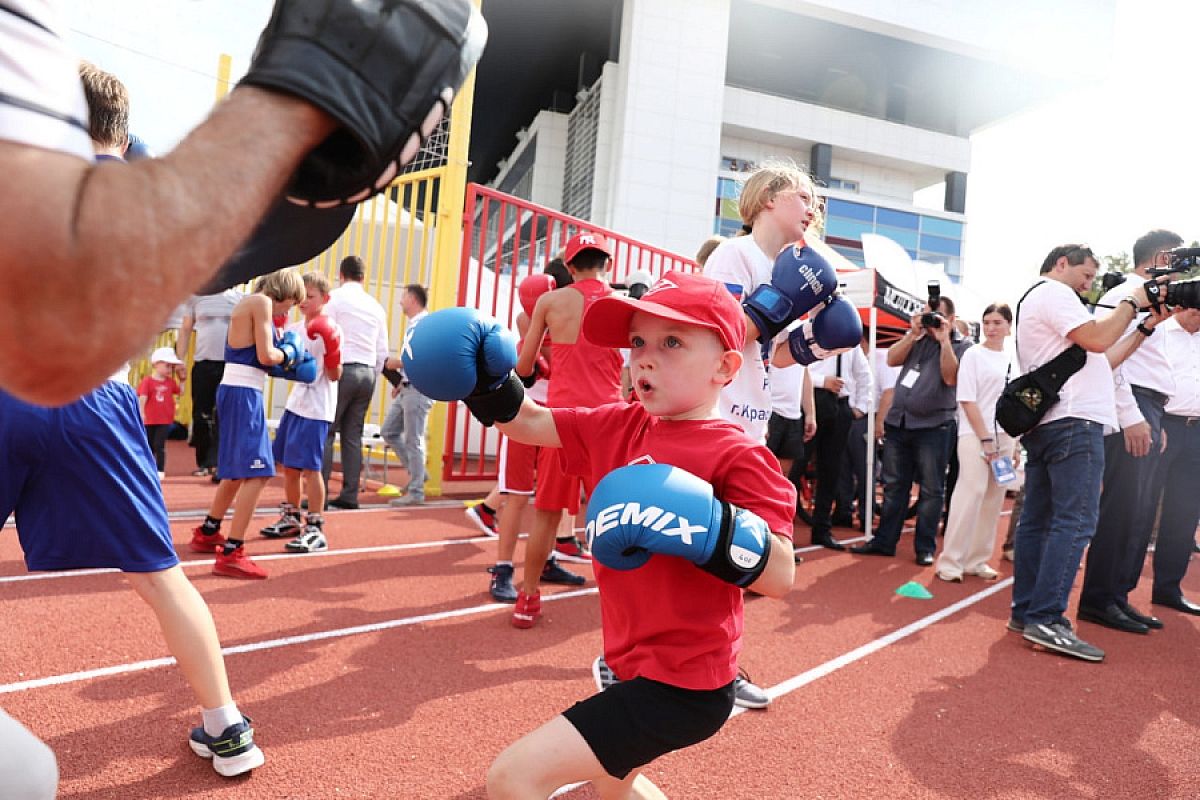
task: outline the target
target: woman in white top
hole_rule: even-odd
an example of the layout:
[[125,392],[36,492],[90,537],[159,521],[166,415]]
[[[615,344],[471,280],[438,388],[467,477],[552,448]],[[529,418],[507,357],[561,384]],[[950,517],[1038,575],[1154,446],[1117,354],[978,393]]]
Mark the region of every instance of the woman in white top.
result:
[[947,581],[962,581],[964,574],[995,581],[1000,574],[987,563],[995,544],[997,523],[1004,495],[1004,487],[997,483],[991,465],[1002,456],[1012,458],[1016,442],[994,423],[996,403],[1006,381],[1011,357],[1003,342],[1011,332],[1012,314],[1008,306],[993,304],[985,310],[982,320],[983,344],[966,350],[960,362],[957,385],[959,477],[951,499],[943,549],[936,563],[936,576]]

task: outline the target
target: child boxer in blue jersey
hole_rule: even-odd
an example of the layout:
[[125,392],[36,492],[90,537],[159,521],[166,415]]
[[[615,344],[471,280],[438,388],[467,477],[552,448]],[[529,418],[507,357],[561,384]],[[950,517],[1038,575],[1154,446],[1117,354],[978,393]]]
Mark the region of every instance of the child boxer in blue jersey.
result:
[[[243,540],[258,499],[267,481],[275,475],[274,459],[267,430],[262,390],[267,376],[276,366],[295,367],[307,353],[294,335],[280,336],[273,323],[274,316],[286,315],[293,305],[304,301],[307,293],[299,271],[288,267],[257,279],[253,293],[242,299],[232,312],[225,350],[225,369],[217,394],[217,414],[220,421],[218,475],[221,480],[204,523],[194,529],[190,548],[197,552],[216,553],[213,574],[246,579],[265,579],[268,574],[244,552]],[[220,535],[221,523],[231,504],[235,507],[229,537]]]

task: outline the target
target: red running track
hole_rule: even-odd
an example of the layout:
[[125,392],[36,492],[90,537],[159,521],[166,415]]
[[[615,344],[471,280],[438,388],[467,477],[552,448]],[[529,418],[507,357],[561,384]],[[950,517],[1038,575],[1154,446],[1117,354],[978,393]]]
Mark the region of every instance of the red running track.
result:
[[[539,626],[521,632],[508,626],[509,608],[492,604],[485,591],[496,544],[470,527],[457,500],[414,510],[378,509],[328,514],[331,552],[312,556],[283,555],[280,541],[253,538],[247,547],[272,573],[266,582],[243,582],[211,576],[206,558],[186,555],[188,570],[217,619],[236,696],[255,724],[268,763],[251,775],[228,781],[190,753],[184,738],[199,712],[177,669],[163,662],[167,652],[151,615],[116,573],[27,576],[11,525],[0,534],[0,600],[5,629],[0,668],[0,704],[49,742],[59,757],[63,798],[483,798],[486,768],[501,748],[594,690],[589,665],[601,647],[594,587],[554,595]],[[711,741],[655,762],[645,772],[672,798],[1194,798],[1200,795],[1200,698],[1196,691],[1200,620],[1157,607],[1166,629],[1141,637],[1083,624],[1080,633],[1109,653],[1100,666],[1039,652],[1006,629],[1008,563],[1001,583],[944,584],[906,557],[879,560],[823,550],[809,553],[786,600],[748,599],[744,668],[778,696],[769,710],[740,713]],[[170,477],[166,486],[173,510],[198,512],[212,488],[203,478]],[[893,590],[911,579],[930,587],[932,601],[898,597]],[[174,540],[182,547],[198,514],[173,521]],[[1133,600],[1148,609],[1148,580]],[[1200,598],[1200,580],[1193,574],[1184,587]],[[565,795],[571,798],[596,797],[586,785]],[[280,489],[272,484],[262,505],[278,502]]]

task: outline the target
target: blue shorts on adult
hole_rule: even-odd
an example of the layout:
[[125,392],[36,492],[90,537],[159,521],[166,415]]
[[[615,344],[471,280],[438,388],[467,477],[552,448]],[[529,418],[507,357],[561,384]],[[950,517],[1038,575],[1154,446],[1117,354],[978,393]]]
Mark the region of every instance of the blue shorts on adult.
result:
[[0,391],[0,521],[15,511],[18,535],[29,570],[58,570],[88,568],[114,568],[129,572],[157,572],[178,564],[155,463],[144,432],[136,395],[129,385],[111,380],[79,400],[64,407],[47,408],[31,405]]
[[221,384],[217,392],[217,416],[219,423],[218,477],[223,480],[264,477],[269,478],[275,476],[274,461],[267,429],[262,392],[256,389]]
[[285,411],[277,430],[273,445],[274,461],[288,468],[309,471],[320,471],[322,467],[324,445],[330,422],[307,418]]

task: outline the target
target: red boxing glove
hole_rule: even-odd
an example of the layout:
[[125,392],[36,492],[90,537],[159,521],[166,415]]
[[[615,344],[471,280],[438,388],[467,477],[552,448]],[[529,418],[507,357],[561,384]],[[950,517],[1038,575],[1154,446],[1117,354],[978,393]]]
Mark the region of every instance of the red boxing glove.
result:
[[535,364],[535,374],[542,379],[549,380],[551,376],[551,368],[549,360],[547,359],[543,355],[539,354],[536,359]]
[[332,319],[328,316],[322,314],[317,316],[308,323],[306,327],[307,337],[314,340],[320,338],[324,345],[325,353],[323,363],[326,370],[334,370],[341,362],[341,335]]
[[273,316],[272,321],[275,328],[281,330],[285,328],[288,322],[288,316],[286,313]]

